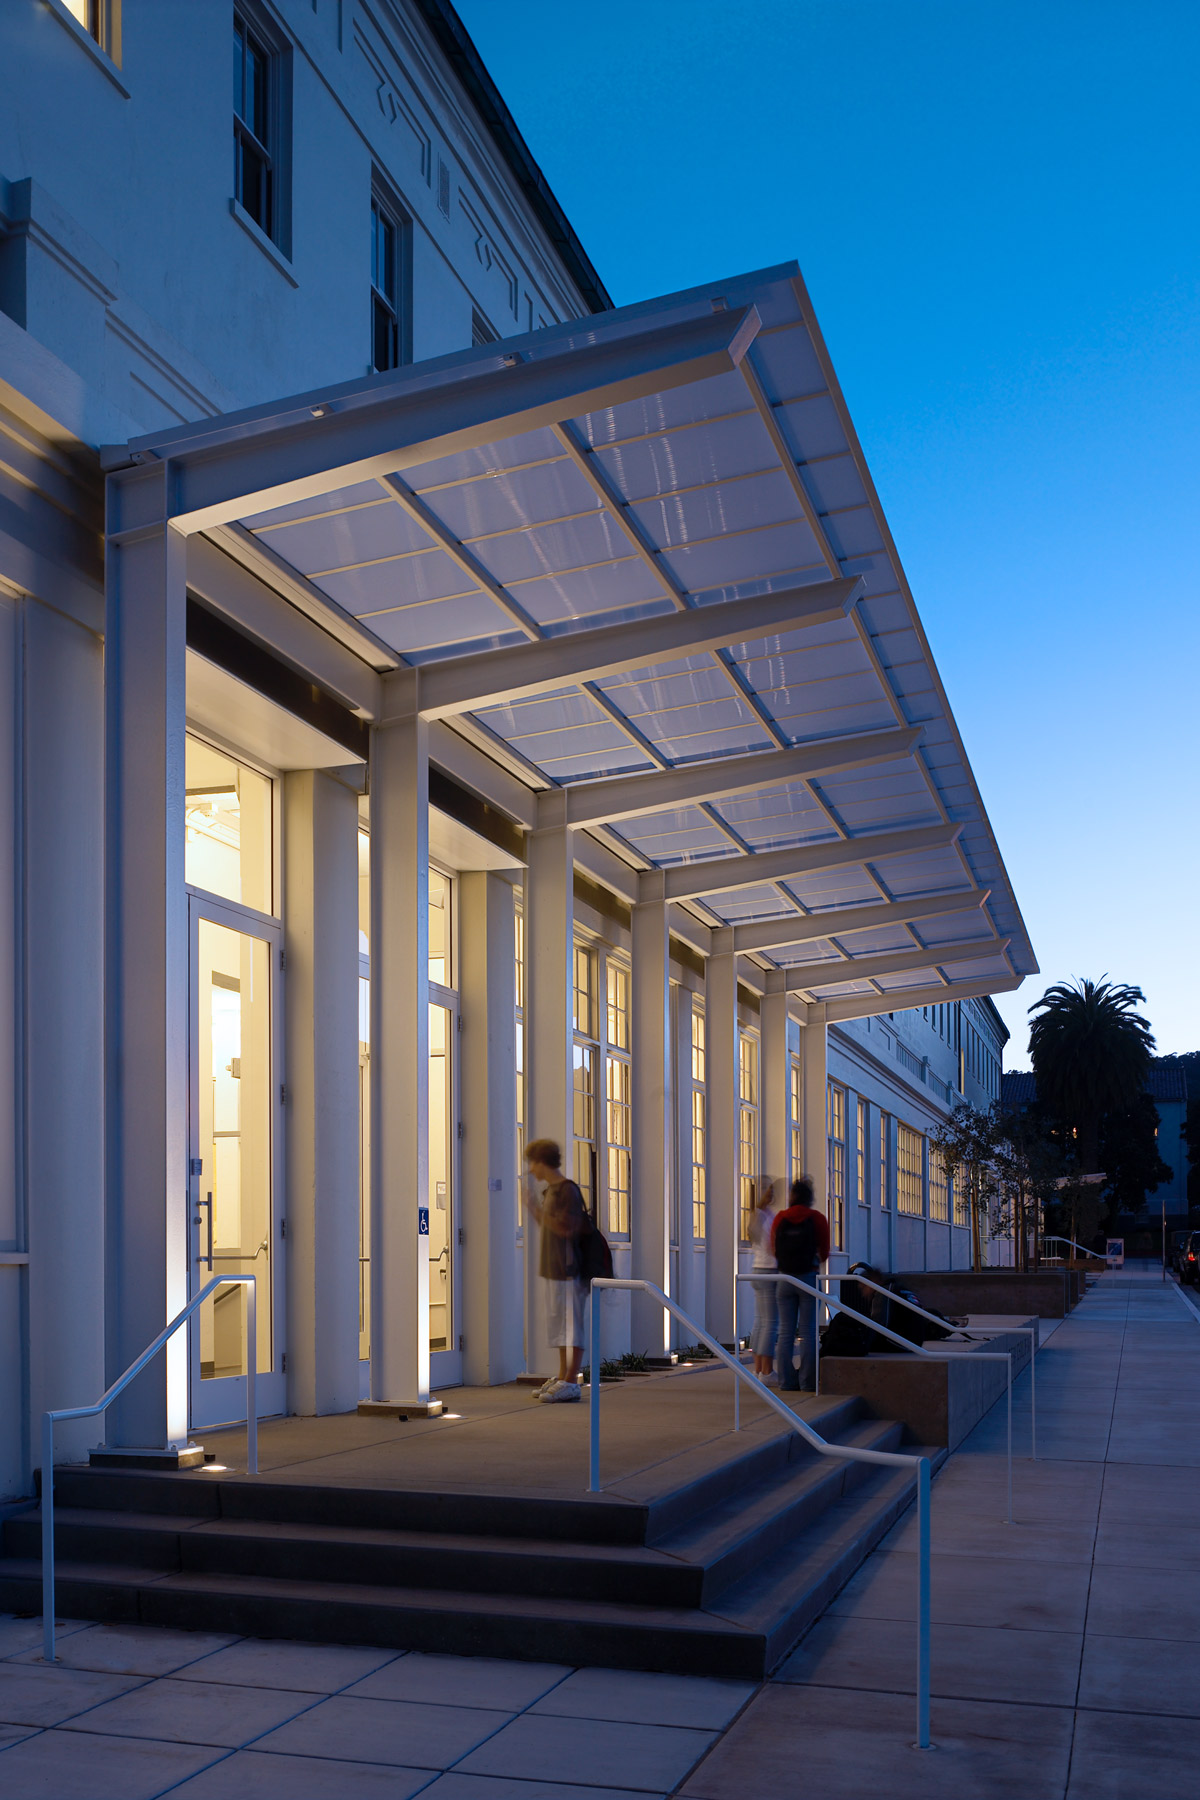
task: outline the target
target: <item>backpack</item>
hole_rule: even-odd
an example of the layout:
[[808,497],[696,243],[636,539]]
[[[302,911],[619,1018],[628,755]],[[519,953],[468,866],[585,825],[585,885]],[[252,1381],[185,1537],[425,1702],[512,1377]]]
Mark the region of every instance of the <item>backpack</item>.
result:
[[822,1357],[861,1357],[870,1353],[872,1346],[870,1341],[875,1334],[857,1320],[839,1311],[822,1331],[820,1339]]
[[596,1224],[585,1202],[583,1206],[583,1226],[575,1245],[576,1277],[587,1289],[595,1279],[611,1279],[614,1271],[612,1252],[607,1240]]
[[790,1220],[784,1213],[780,1215],[774,1228],[774,1250],[779,1272],[799,1278],[809,1274],[815,1269],[817,1259],[816,1252],[817,1243],[815,1223],[811,1216],[802,1220]]

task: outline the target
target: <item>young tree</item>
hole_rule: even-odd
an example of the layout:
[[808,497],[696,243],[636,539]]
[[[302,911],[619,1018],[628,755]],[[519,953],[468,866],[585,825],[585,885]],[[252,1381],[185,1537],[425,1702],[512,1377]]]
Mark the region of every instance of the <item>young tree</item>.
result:
[[989,1226],[997,1235],[1008,1226],[1007,1197],[995,1166],[996,1131],[993,1110],[983,1114],[965,1102],[957,1105],[950,1116],[930,1138],[930,1146],[942,1156],[945,1168],[951,1172],[956,1197],[966,1198],[970,1222],[973,1269],[983,1268],[984,1227]]
[[1131,1109],[1145,1088],[1155,1041],[1147,1021],[1133,1009],[1136,1002],[1145,1001],[1141,988],[1082,979],[1075,985],[1055,984],[1028,1010],[1033,1017],[1029,1045],[1040,1100],[1047,1111],[1062,1121],[1072,1133],[1080,1173],[1098,1172],[1101,1126],[1106,1111]]
[[1030,1242],[1035,1267],[1048,1207],[1058,1199],[1057,1183],[1064,1169],[1063,1153],[1037,1111],[1024,1111],[993,1103],[994,1144],[993,1159],[1001,1184],[1009,1194],[1015,1234],[1017,1267],[1030,1267]]

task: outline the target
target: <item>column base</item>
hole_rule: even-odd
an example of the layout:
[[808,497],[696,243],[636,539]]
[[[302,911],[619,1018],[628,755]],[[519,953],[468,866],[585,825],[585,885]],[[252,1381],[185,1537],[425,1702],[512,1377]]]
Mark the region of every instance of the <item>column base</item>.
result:
[[359,1400],[357,1410],[360,1415],[372,1415],[405,1418],[436,1418],[444,1413],[444,1403],[438,1399],[432,1398],[424,1401],[394,1402]]
[[205,1466],[205,1453],[202,1445],[189,1443],[184,1446],[157,1448],[96,1446],[89,1454],[90,1466],[133,1468],[152,1470],[186,1470]]

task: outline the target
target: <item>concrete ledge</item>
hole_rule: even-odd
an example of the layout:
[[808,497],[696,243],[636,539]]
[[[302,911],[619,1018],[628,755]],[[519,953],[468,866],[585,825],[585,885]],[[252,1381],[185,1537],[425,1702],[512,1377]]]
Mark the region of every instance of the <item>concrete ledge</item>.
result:
[[[1003,1363],[982,1360],[982,1352],[1013,1352],[1013,1379],[1028,1364],[1031,1340],[1014,1329],[983,1342],[955,1344],[930,1343],[929,1350],[946,1353],[944,1359],[935,1361],[902,1353],[861,1357],[822,1357],[820,1368],[821,1391],[858,1395],[878,1417],[900,1421],[915,1442],[954,1449],[1004,1394],[1008,1377]],[[1011,1327],[1036,1327],[1036,1318],[1009,1317]],[[988,1329],[992,1331],[1003,1321],[988,1319]]]
[[1000,1268],[977,1271],[916,1271],[895,1273],[890,1279],[912,1291],[921,1303],[950,1317],[991,1312],[1009,1315],[1034,1314],[1043,1318],[1062,1319],[1083,1294],[1083,1277],[1065,1268],[1043,1269],[1025,1272]]

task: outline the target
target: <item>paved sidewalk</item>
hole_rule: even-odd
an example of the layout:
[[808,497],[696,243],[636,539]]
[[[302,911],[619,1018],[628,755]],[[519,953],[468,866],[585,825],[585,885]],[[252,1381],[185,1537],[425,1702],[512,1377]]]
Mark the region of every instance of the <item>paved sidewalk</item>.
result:
[[[994,1409],[934,1483],[934,1752],[913,1751],[914,1521],[901,1521],[771,1682],[764,1685],[246,1639],[136,1627],[68,1625],[60,1637],[60,1668],[39,1662],[40,1621],[0,1618],[0,1796],[10,1800],[146,1800],[169,1793],[195,1800],[315,1800],[428,1795],[433,1800],[637,1800],[683,1794],[694,1800],[868,1800],[1173,1800],[1200,1790],[1192,1720],[1200,1707],[1200,1533],[1194,1522],[1200,1451],[1200,1315],[1155,1277],[1108,1275],[1046,1342],[1038,1363],[1040,1461],[1015,1463],[1015,1524],[1004,1526],[1003,1405]],[[1017,1449],[1025,1450],[1027,1375],[1018,1386]]]

